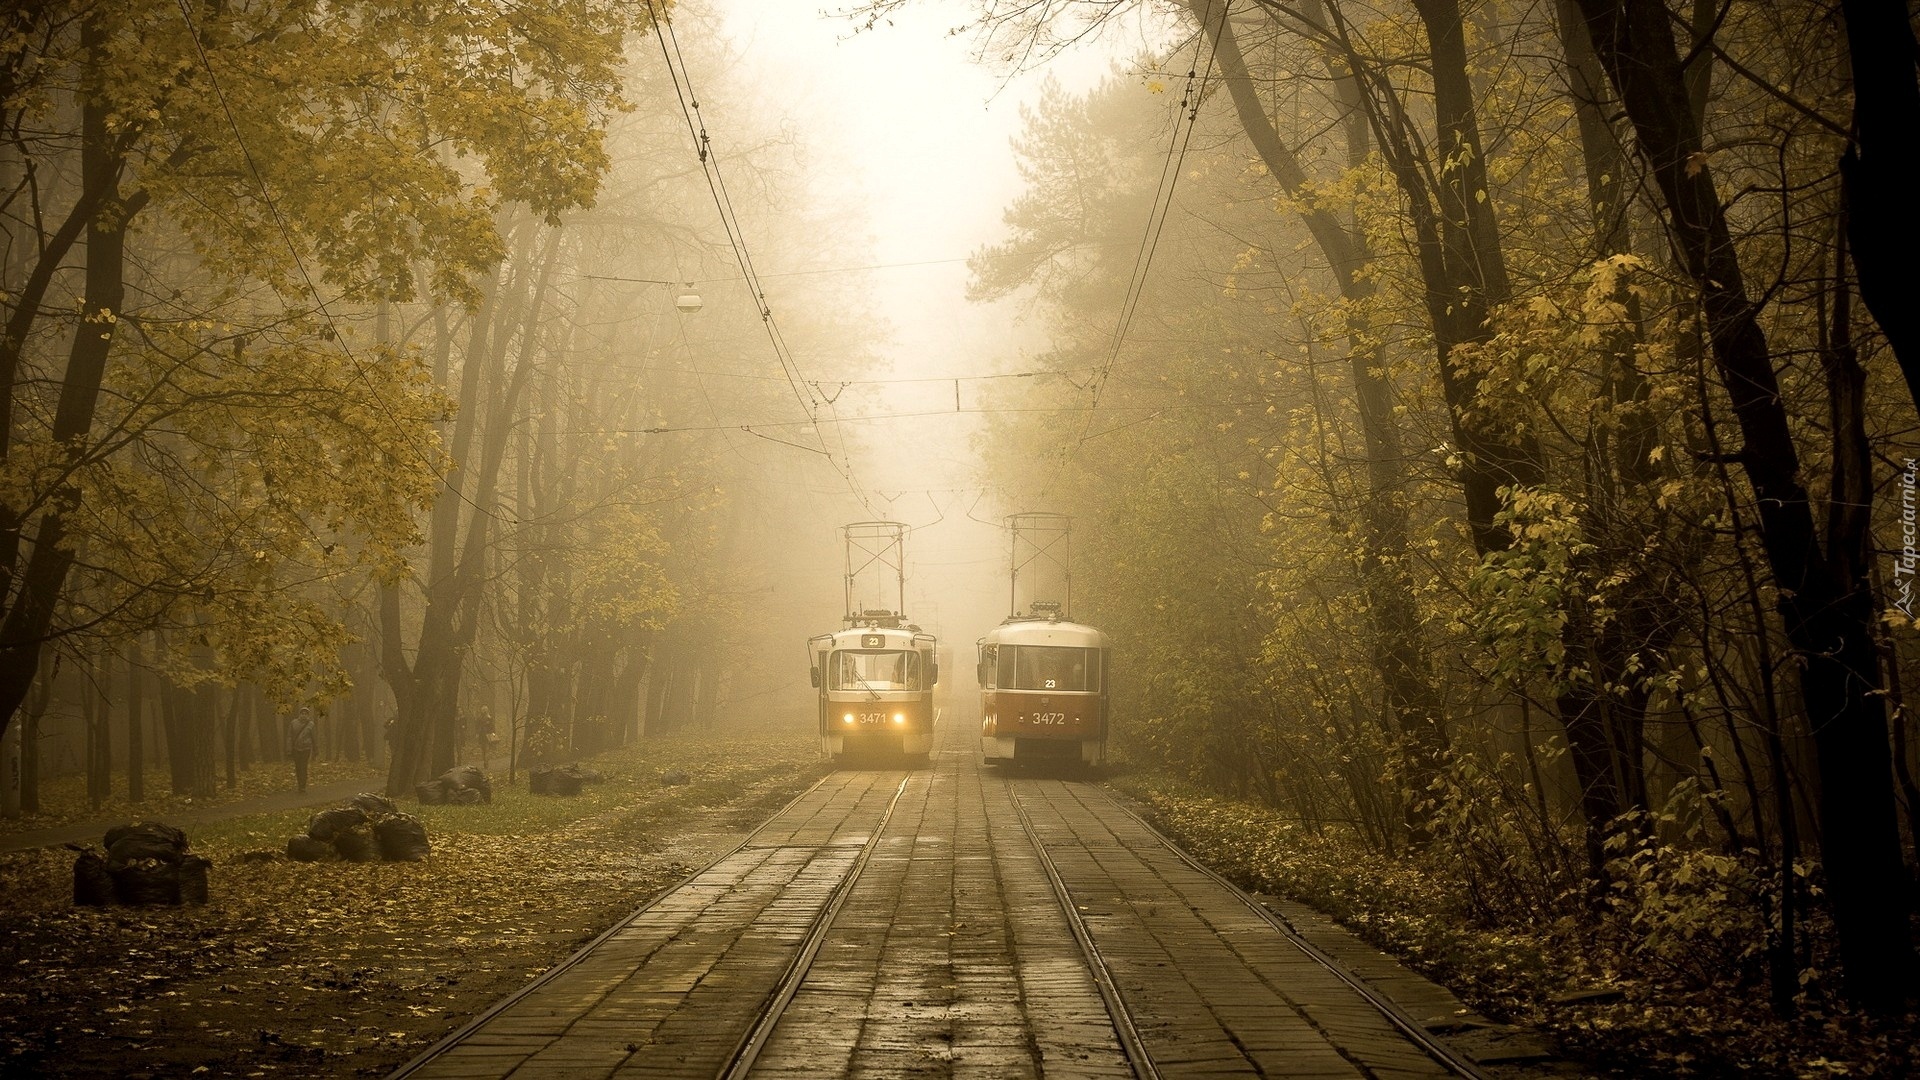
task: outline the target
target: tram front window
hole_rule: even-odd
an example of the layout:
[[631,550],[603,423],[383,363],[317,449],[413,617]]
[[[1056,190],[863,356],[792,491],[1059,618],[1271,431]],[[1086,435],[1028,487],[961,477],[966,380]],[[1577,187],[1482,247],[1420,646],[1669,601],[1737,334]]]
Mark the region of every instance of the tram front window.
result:
[[831,669],[834,675],[829,688],[840,690],[920,690],[920,666],[918,653],[911,651],[866,652],[838,651]]
[[[1021,645],[1010,649],[1003,647],[1000,651],[1001,685],[1020,690],[1054,690],[1066,692],[1098,691],[1100,678],[1098,650],[1073,647]],[[1008,651],[1013,652],[1011,680],[1007,679]]]

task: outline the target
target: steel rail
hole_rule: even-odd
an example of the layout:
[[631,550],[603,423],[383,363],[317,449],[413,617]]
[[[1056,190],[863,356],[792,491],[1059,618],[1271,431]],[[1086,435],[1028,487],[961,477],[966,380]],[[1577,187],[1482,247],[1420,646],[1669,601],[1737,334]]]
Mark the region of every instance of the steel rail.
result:
[[837,916],[867,865],[912,777],[910,772],[900,783],[872,832],[826,903],[810,925],[806,939],[763,1004],[759,1017],[737,1045],[725,1064],[716,1075],[722,1080],[745,1080],[782,1016],[795,997]]
[[1196,859],[1139,813],[1110,795],[1107,800],[1168,847],[1188,866],[1225,888],[1305,955],[1320,965],[1363,998],[1397,1029],[1443,1067],[1467,1080],[1492,1080],[1481,1069],[1430,1032],[1400,1006],[1368,984],[1359,976],[1309,941],[1276,913],[1267,908],[1241,887]]
[[1108,967],[1070,894],[1064,881],[1010,780],[1006,780],[1009,799],[1055,893],[1070,929],[1088,963],[1095,982],[1114,1026],[1122,1049],[1137,1080],[1160,1080],[1160,1076]]
[[[732,847],[671,885],[660,890],[643,904],[567,957],[477,1015],[388,1074],[385,1080],[402,1080],[459,1044],[497,1016],[583,960],[607,940],[651,910],[677,889],[746,849],[765,826],[764,821]],[[835,776],[830,772],[792,798],[767,820],[772,821],[796,806]]]

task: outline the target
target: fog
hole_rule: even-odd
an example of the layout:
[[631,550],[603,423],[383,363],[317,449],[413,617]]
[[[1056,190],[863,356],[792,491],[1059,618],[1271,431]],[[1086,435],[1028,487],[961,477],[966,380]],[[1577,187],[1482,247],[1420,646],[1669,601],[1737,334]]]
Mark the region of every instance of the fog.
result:
[[[797,236],[776,226],[741,237],[761,266],[768,309],[796,342],[794,365],[822,400],[816,432],[836,460],[795,449],[750,485],[803,484],[807,497],[798,504],[769,492],[765,504],[769,588],[786,601],[777,624],[788,634],[836,629],[841,612],[841,526],[881,519],[906,524],[906,615],[940,637],[953,658],[943,690],[963,697],[971,690],[971,643],[1010,612],[1008,514],[1035,509],[1040,466],[995,476],[981,453],[995,410],[1023,407],[1023,397],[1006,374],[1030,370],[1048,345],[1046,330],[1025,317],[1023,299],[968,300],[969,256],[1006,238],[1001,216],[1025,187],[1010,147],[1047,79],[1068,92],[1083,92],[1124,68],[1156,36],[1138,20],[1121,22],[1045,63],[1021,70],[992,58],[992,43],[962,30],[973,14],[966,2],[915,4],[872,29],[801,6],[730,0],[713,5],[720,57],[711,71],[693,70],[709,123],[719,166],[729,174],[774,169],[763,181],[771,219],[830,223]],[[760,637],[776,662],[757,679],[740,680],[748,696],[778,684],[786,707],[807,716],[799,638]],[[686,322],[687,340],[697,349],[725,309],[751,302],[725,272],[699,284],[709,297],[705,310]]]
[[[945,707],[969,715],[973,644],[1012,608],[1010,514],[1070,516],[1074,617],[1098,631],[1022,624],[993,643],[1013,696],[1089,681],[1117,762],[1255,805],[1355,868],[1414,852],[1439,906],[1502,934],[1586,926],[1568,986],[1607,971],[1675,992],[1626,993],[1632,1009],[1722,1001],[1753,1016],[1913,1000],[1909,880],[1920,804],[1915,597],[1920,328],[1906,315],[1908,238],[1920,233],[1901,153],[1920,121],[1909,26],[1879,4],[1706,4],[1676,46],[1668,3],[863,0],[838,16],[807,0],[513,3],[281,5],[122,0],[9,5],[0,115],[0,816],[36,816],[43,779],[73,813],[280,782],[292,716],[313,711],[319,762],[402,796],[478,757],[509,770],[659,747],[653,736],[749,732],[805,747],[815,718],[805,643],[847,615],[845,527],[887,521],[904,527],[904,616],[943,640]],[[1068,714],[994,707],[982,757],[1016,757]],[[1360,892],[1406,893],[1395,869]]]

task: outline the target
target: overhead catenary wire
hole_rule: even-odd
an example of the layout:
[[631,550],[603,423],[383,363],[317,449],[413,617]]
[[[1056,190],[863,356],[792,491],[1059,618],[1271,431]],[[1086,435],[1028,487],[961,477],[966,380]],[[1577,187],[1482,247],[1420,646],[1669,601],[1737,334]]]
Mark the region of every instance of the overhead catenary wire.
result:
[[[803,427],[814,422],[805,420],[723,424],[656,426],[638,428],[602,428],[570,430],[556,433],[565,436],[647,435],[735,430],[766,438],[758,432],[768,429]],[[1239,402],[1196,402],[1174,405],[1143,405],[1105,406],[1107,412],[1142,412],[1147,416],[1126,422],[1131,424],[1172,412],[1215,411],[1223,409],[1265,407],[1266,401],[1251,401]],[[1052,415],[1095,412],[1092,405],[976,408],[960,410],[961,415],[984,415],[1040,413]],[[834,423],[843,424],[954,416],[956,412],[953,408],[923,411],[836,417]],[[1086,437],[1092,439],[1118,428],[1111,428]]]
[[797,402],[814,426],[813,434],[822,455],[840,475],[855,498],[870,512],[879,513],[855,478],[843,438],[840,451],[844,460],[837,460],[818,429],[821,402],[812,391],[767,302],[765,287],[752,257],[699,108],[698,97],[669,15],[652,0],[646,0],[646,7],[693,146],[729,244],[750,294],[754,299],[764,331]]
[[[1063,446],[1048,477],[1040,489],[1043,494],[1052,487],[1073,451],[1091,439],[1108,432],[1092,433],[1093,418],[1138,309],[1178,183],[1206,86],[1210,80],[1216,58],[1216,49],[1207,49],[1204,65],[1200,57],[1210,38],[1205,29],[1213,17],[1214,0],[1210,0],[1203,11],[1183,95],[1175,117],[1154,198],[1106,354],[1094,375],[1090,387],[1090,402],[1079,436],[1072,444]],[[1231,0],[1220,0],[1222,22],[1230,16]]]
[[[757,275],[760,280],[782,278],[851,273],[957,264],[1055,254],[1070,249],[1118,246],[1126,241],[1086,239],[1071,243],[1006,251],[978,251],[971,255],[942,257],[888,262],[764,272]],[[670,285],[700,285],[733,282],[745,280],[742,275],[694,277],[682,280],[674,280],[584,273],[576,276],[587,279]]]

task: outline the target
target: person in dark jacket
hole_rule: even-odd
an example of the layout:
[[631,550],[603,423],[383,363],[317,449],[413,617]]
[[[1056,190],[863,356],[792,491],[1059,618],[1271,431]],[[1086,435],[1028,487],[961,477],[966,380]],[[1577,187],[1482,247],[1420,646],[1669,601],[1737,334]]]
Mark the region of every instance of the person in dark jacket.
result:
[[316,745],[317,727],[310,708],[302,707],[290,723],[287,736],[287,751],[293,762],[298,792],[305,792],[307,788],[308,767]]

